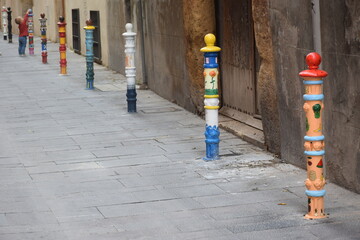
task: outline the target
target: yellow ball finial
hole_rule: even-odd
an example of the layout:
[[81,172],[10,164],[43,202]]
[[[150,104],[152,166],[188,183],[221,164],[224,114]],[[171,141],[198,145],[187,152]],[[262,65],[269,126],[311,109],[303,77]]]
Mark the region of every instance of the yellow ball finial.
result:
[[206,46],[206,47],[201,48],[200,52],[218,52],[222,49],[213,45],[215,45],[216,38],[214,34],[210,33],[205,35],[204,39]]
[[204,38],[204,40],[206,44],[207,47],[214,46],[216,39],[215,35],[210,33],[208,34],[206,34]]

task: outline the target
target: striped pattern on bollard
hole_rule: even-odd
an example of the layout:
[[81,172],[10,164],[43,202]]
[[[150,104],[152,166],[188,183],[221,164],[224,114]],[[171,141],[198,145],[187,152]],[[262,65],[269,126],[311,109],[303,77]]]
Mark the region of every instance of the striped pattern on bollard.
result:
[[322,87],[323,82],[322,79],[328,75],[327,72],[318,69],[321,62],[321,56],[314,52],[307,55],[306,60],[309,69],[301,72],[298,74],[304,79],[305,91],[303,98],[305,102],[303,108],[306,114],[306,135],[304,138],[305,142],[304,146],[307,165],[307,178],[305,182],[307,190],[305,192],[308,198],[308,212],[305,216],[306,219],[314,219],[325,218],[326,216],[324,208],[324,197],[327,192],[323,189],[326,182],[324,176],[323,171],[325,150],[324,149],[324,141],[325,137],[322,133],[322,119],[324,106],[323,101],[324,97]]
[[59,32],[59,40],[60,44],[59,48],[60,56],[60,75],[66,75],[67,73],[67,69],[66,50],[66,27],[65,18],[61,16],[60,15],[58,24]]
[[28,23],[27,21],[28,27],[29,44],[29,55],[34,55],[34,34],[33,17],[33,13],[31,9],[30,8],[28,15]]
[[219,159],[219,146],[220,138],[219,140],[220,133],[218,125],[219,94],[218,91],[218,73],[219,75],[217,58],[221,48],[214,46],[216,39],[213,34],[207,34],[204,38],[205,44],[206,42],[206,47],[201,48],[201,52],[204,52],[204,71],[205,89],[204,102],[206,126],[205,129],[206,157],[202,158],[207,161]]
[[47,62],[47,39],[46,34],[47,28],[46,24],[47,18],[45,18],[45,14],[43,13],[39,16],[42,18],[39,18],[40,23],[41,39],[42,59],[42,63],[46,64]]

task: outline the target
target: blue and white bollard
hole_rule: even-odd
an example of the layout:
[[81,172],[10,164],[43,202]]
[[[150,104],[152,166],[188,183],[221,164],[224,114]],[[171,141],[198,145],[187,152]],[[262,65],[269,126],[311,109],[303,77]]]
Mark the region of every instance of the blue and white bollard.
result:
[[136,100],[137,102],[136,95],[137,97],[136,88],[136,78],[135,55],[135,39],[136,33],[132,32],[133,26],[130,22],[125,25],[126,31],[126,32],[122,34],[124,37],[126,42],[125,43],[125,52],[126,56],[125,61],[125,73],[127,80],[127,92],[128,112],[136,112]]
[[94,71],[93,64],[94,60],[93,45],[93,32],[95,28],[92,24],[92,20],[87,20],[86,22],[87,26],[84,27],[86,35],[85,37],[86,51],[86,67],[87,65],[86,74],[86,89],[90,90],[94,89]]
[[206,161],[215,160],[219,159],[219,146],[220,138],[219,140],[220,133],[218,125],[219,94],[218,93],[218,62],[217,60],[218,54],[221,50],[221,48],[214,46],[216,39],[213,34],[207,34],[204,38],[205,44],[206,42],[206,47],[201,48],[201,51],[204,52],[204,66],[205,89],[204,102],[206,126],[205,133],[206,141],[205,139],[206,147],[206,157],[202,158]]
[[47,29],[46,24],[47,18],[45,18],[45,14],[43,13],[39,15],[42,18],[39,18],[40,23],[41,39],[42,59],[42,63],[46,64],[47,62],[47,40],[46,33]]

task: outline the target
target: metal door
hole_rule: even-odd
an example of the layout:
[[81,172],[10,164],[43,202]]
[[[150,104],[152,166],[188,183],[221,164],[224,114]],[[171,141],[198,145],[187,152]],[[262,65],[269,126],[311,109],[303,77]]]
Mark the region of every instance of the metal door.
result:
[[73,48],[75,53],[81,54],[81,47],[80,28],[80,22],[79,9],[72,9],[72,32]]
[[[257,105],[256,89],[255,62],[255,50],[253,25],[251,4],[251,0],[217,0],[217,26],[218,44],[222,49],[220,56],[221,77],[222,107],[221,113],[253,126],[254,119],[252,118],[259,113]],[[258,121],[254,127],[262,128]]]
[[100,20],[99,11],[90,11],[90,18],[92,21],[95,28],[95,29],[93,33],[94,40],[93,45],[94,57],[94,61],[100,64],[101,64],[101,47],[100,28]]

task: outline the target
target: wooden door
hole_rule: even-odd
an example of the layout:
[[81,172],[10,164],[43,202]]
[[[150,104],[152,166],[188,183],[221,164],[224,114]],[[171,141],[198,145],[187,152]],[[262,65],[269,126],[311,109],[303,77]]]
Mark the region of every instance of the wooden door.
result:
[[217,0],[217,26],[218,44],[222,49],[220,54],[221,82],[221,86],[222,106],[221,113],[250,125],[253,125],[258,128],[262,128],[260,120],[256,121],[252,116],[257,116],[259,112],[257,106],[255,66],[255,50],[253,25],[251,4],[251,0]]
[[72,9],[72,32],[73,48],[75,53],[81,54],[81,47],[80,28],[80,22],[79,9]]

